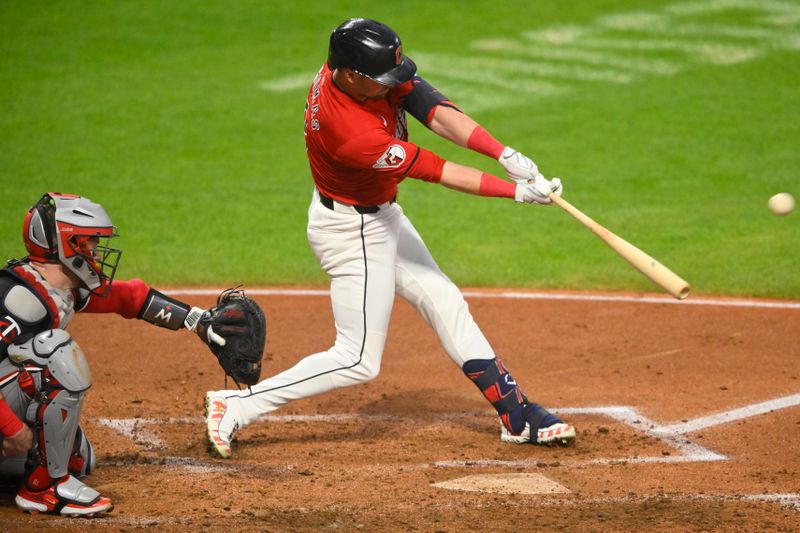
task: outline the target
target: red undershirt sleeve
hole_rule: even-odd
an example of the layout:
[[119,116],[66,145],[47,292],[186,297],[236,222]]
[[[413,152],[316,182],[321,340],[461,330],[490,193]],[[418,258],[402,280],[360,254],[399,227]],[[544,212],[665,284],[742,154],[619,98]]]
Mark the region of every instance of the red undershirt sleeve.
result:
[[481,177],[480,188],[479,192],[480,196],[490,197],[515,198],[516,192],[516,185],[512,183],[484,172]]
[[22,429],[23,423],[12,410],[4,398],[0,398],[0,433],[2,436],[7,438],[15,435]]
[[105,297],[91,296],[86,306],[81,312],[96,313],[115,313],[129,319],[137,318],[139,312],[144,304],[150,288],[145,282],[139,279],[132,279],[127,281],[116,280],[112,282],[110,291]]
[[437,183],[441,180],[442,173],[445,162],[444,159],[432,152],[418,146],[418,154],[407,170],[407,175],[410,177],[430,182]]
[[467,148],[485,155],[494,159],[499,159],[502,154],[505,147],[486,130],[481,126],[477,126],[470,135],[467,141]]

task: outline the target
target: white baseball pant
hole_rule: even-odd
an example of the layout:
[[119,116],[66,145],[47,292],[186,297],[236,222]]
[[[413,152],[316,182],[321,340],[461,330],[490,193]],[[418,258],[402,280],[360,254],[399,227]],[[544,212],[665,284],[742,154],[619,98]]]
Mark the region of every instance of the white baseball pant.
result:
[[291,368],[264,380],[247,390],[226,392],[226,398],[238,396],[239,423],[245,425],[291,401],[324,393],[336,388],[367,382],[378,375],[395,294],[399,294],[415,307],[437,334],[448,355],[461,368],[464,362],[474,359],[495,359],[494,351],[475,322],[459,289],[438,267],[420,236],[398,203],[383,203],[375,214],[358,214],[352,206],[335,203],[333,211],[322,204],[315,189],[309,209],[307,235],[311,248],[331,281],[330,293],[336,329],[335,343],[329,350],[307,356]]

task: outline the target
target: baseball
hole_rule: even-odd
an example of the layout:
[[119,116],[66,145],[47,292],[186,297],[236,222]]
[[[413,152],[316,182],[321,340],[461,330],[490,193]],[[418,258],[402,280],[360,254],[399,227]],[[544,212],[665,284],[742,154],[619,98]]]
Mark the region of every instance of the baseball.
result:
[[785,216],[792,212],[795,206],[795,201],[792,195],[785,192],[781,192],[771,197],[768,202],[768,207],[772,213],[778,216]]

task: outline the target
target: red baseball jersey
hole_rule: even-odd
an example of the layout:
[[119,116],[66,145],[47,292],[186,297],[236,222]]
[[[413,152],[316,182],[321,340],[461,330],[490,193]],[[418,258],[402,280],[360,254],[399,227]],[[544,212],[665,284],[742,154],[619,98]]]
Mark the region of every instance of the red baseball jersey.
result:
[[435,154],[407,141],[407,132],[403,99],[413,88],[411,81],[392,89],[384,99],[357,102],[336,86],[332,79],[332,71],[324,64],[313,81],[306,104],[304,132],[311,173],[317,188],[325,195],[341,202],[356,205],[374,205],[389,201],[396,195],[398,183],[407,176],[433,182],[439,182],[445,160]]

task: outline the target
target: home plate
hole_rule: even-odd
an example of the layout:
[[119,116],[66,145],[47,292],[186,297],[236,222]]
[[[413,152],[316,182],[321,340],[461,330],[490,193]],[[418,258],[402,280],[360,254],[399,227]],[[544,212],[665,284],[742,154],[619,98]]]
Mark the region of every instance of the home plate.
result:
[[446,489],[476,492],[485,492],[509,494],[547,494],[566,493],[571,492],[566,487],[540,474],[518,473],[520,474],[487,474],[473,475],[436,483],[432,486]]

